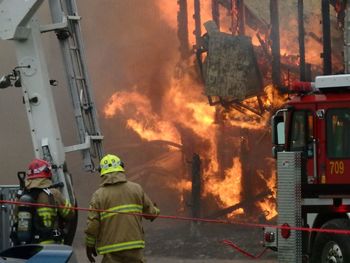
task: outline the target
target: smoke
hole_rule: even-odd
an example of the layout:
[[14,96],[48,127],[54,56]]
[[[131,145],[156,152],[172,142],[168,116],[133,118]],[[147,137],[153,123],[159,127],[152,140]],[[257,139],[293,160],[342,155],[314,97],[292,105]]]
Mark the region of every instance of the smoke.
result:
[[129,1],[84,1],[80,8],[84,14],[83,27],[86,31],[86,39],[90,61],[90,71],[93,77],[99,105],[102,106],[114,92],[134,89],[150,98],[153,110],[157,112],[161,110],[161,101],[170,79],[171,70],[178,45],[176,37],[176,32],[165,23],[155,1],[147,1],[131,0]]
[[[139,136],[126,128],[126,118],[104,118],[102,110],[112,95],[117,91],[138,92],[149,99],[150,111],[162,116],[165,108],[172,106],[166,103],[169,99],[167,93],[173,84],[172,80],[176,71],[179,58],[176,22],[177,1],[163,0],[149,0],[145,1],[135,0],[121,1],[111,0],[79,0],[79,14],[83,17],[81,22],[88,61],[88,67],[93,85],[97,107],[99,112],[101,128],[105,136],[104,145],[106,152],[110,151],[120,155],[124,159],[128,169],[146,162],[159,154],[159,148],[154,147],[147,144],[141,145],[142,141]],[[6,139],[0,140],[1,149],[9,149],[1,153],[1,166],[5,173],[14,174],[18,170],[22,170],[33,156],[30,135],[24,108],[21,102],[21,90],[0,90],[0,106],[1,136]],[[73,117],[67,97],[62,74],[57,72],[63,72],[62,64],[56,61],[60,57],[57,44],[52,45],[52,38],[50,44],[45,44],[50,53],[47,57],[52,75],[59,80],[61,84],[59,88],[54,90],[64,140],[67,146],[75,134],[72,130],[72,122],[67,120]],[[199,149],[204,152],[208,151],[211,142],[195,134],[182,123],[177,122],[175,126],[179,131],[187,152],[193,152]],[[241,135],[236,131],[232,131],[231,135],[219,139],[221,147],[217,149],[218,154],[222,160],[218,166],[229,167],[232,163],[232,155],[240,154],[240,149],[229,149],[239,147],[239,143],[228,144],[227,141],[239,139]],[[281,31],[292,34],[296,40],[296,1],[286,3],[281,1]],[[0,71],[4,74],[9,72],[16,63],[14,57],[14,51],[11,44],[1,42],[1,56]],[[311,1],[306,4],[306,15],[308,24],[307,31],[314,30],[318,36],[319,32],[318,15],[310,12],[320,3],[316,1]],[[247,4],[267,22],[269,14],[268,4],[263,1],[246,0]],[[259,159],[258,152],[263,152],[264,157],[270,151],[267,134],[264,138],[264,150],[254,151],[253,158]],[[67,157],[74,172],[80,170],[80,155],[73,158]],[[183,96],[198,88],[193,82],[187,82],[182,90]],[[170,120],[177,115],[176,109],[169,109],[165,118]],[[2,176],[4,183],[17,183],[15,176],[9,180],[7,176]],[[206,99],[201,93],[196,99],[201,100],[202,104],[207,104]],[[139,143],[141,148],[127,148],[125,145]],[[189,120],[193,120],[194,109],[187,114]],[[82,183],[86,183],[83,177],[77,176],[75,180]],[[245,195],[254,194],[254,189],[247,189]],[[287,50],[295,50],[296,44],[292,47],[286,46]],[[206,6],[210,6],[209,1],[202,1]],[[252,143],[251,149],[260,148]],[[252,170],[260,169],[257,163]],[[258,188],[261,183],[256,183],[253,188]],[[91,184],[83,186],[92,190]],[[207,9],[205,16],[209,17],[210,13]],[[313,29],[313,24],[318,24],[317,29]],[[179,169],[178,174],[184,173],[183,169]],[[206,169],[209,163],[204,162]],[[178,157],[174,162],[180,162]],[[265,175],[269,172],[266,168]],[[315,15],[316,19],[310,19]],[[292,23],[286,23],[285,19]],[[294,42],[289,40],[287,44]]]

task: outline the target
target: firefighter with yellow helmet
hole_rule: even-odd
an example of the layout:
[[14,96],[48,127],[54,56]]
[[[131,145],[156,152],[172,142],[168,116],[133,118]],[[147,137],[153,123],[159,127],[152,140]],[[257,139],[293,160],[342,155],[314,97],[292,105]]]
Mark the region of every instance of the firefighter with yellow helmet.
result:
[[[140,185],[127,180],[124,169],[124,165],[120,158],[109,153],[100,160],[100,169],[101,181],[100,188],[94,192],[90,202],[90,210],[88,214],[87,225],[85,232],[86,236],[86,250],[87,256],[90,262],[95,262],[94,256],[98,253],[103,255],[102,263],[123,262],[128,263],[145,262],[143,254],[143,248],[145,247],[144,234],[142,223],[142,217],[138,215],[132,215],[129,213],[142,213],[148,215],[143,218],[153,221],[159,213],[159,210],[145,193]],[[107,212],[98,212],[102,210]]]

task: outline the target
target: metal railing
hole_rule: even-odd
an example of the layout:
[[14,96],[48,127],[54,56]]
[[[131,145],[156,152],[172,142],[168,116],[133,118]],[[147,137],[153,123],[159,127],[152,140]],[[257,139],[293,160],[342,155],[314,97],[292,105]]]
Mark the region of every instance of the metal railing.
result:
[[[10,238],[11,230],[12,227],[15,222],[15,207],[14,205],[6,204],[1,204],[0,207],[0,251],[1,251],[12,246],[13,246],[13,244]],[[0,200],[16,200],[16,196],[18,189],[19,191],[19,186],[17,185],[0,185]]]

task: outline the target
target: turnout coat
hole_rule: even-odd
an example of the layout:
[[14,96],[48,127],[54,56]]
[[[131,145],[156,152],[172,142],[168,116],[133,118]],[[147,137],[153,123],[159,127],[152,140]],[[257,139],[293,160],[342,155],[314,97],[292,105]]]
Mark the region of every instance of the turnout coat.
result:
[[90,202],[90,209],[101,210],[107,211],[89,211],[88,215],[87,224],[85,231],[86,237],[85,242],[87,247],[95,247],[99,254],[104,254],[133,249],[141,249],[145,247],[144,234],[142,223],[142,216],[136,215],[124,214],[127,213],[142,213],[147,215],[143,216],[146,219],[153,220],[159,214],[159,210],[145,193],[139,184],[126,180],[126,176],[123,172],[106,173],[102,178],[102,182],[99,189],[94,193]]

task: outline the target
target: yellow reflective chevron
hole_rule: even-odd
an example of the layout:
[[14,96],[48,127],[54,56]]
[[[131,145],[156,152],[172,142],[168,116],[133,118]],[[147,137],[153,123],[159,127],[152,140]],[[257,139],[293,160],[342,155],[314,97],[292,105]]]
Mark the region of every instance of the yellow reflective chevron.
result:
[[86,245],[92,247],[90,246],[95,246],[96,240],[95,238],[88,236],[86,236],[85,243]]
[[61,208],[61,213],[63,217],[67,217],[71,211],[71,209],[70,209],[72,206],[68,200],[65,201],[65,206],[62,210]]
[[39,216],[47,214],[54,216],[56,216],[57,212],[58,211],[54,208],[43,207],[39,207],[38,209],[37,207],[37,212]]
[[99,254],[103,254],[115,252],[120,251],[132,249],[143,248],[145,247],[145,242],[142,240],[136,240],[138,241],[133,241],[120,243],[116,244],[109,245],[97,248],[97,250]]
[[154,207],[155,209],[156,215],[159,215],[160,213],[160,209],[156,207]]
[[55,241],[53,240],[44,240],[46,241],[42,241],[38,244],[55,244]]
[[55,208],[41,207],[37,209],[37,212],[38,216],[42,218],[44,226],[49,227],[51,227],[54,223],[55,218],[57,214],[57,210]]
[[134,204],[130,204],[126,205],[123,205],[117,206],[110,208],[105,212],[101,212],[101,220],[115,215],[118,213],[141,213],[143,209],[143,207],[142,205]]

